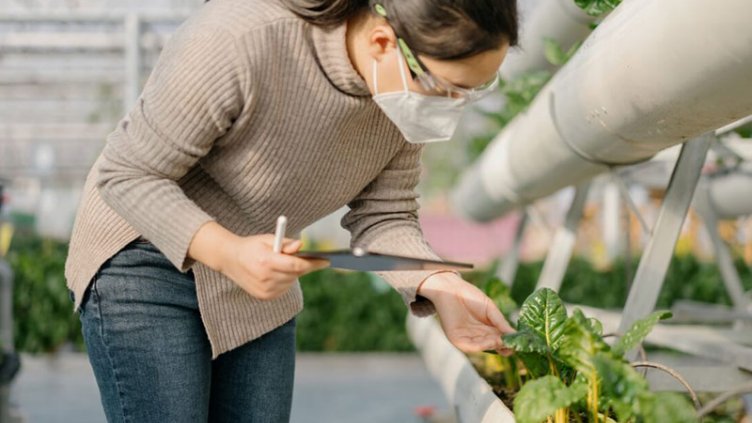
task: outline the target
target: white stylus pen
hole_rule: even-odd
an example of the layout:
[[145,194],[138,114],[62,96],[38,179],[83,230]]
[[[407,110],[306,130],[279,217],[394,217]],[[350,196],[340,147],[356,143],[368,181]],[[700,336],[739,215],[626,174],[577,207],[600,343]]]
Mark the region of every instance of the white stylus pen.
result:
[[285,235],[287,220],[286,216],[280,216],[277,220],[273,250],[276,253],[281,253],[282,249],[282,245]]

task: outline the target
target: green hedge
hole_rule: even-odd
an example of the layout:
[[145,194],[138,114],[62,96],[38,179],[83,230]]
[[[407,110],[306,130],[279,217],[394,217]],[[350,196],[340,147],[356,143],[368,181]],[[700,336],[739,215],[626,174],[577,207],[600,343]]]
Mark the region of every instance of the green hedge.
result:
[[[407,351],[413,349],[404,330],[405,308],[399,295],[381,281],[364,273],[345,273],[327,269],[300,278],[305,295],[306,308],[298,317],[298,347],[306,351]],[[68,343],[78,350],[84,350],[78,315],[73,313],[63,273],[67,247],[63,243],[26,236],[14,240],[7,258],[15,272],[14,289],[14,324],[16,349],[26,352],[50,352]]]
[[[303,351],[407,351],[413,349],[404,330],[405,308],[399,295],[379,279],[364,273],[346,273],[327,269],[301,278],[305,299],[305,309],[298,317],[298,348]],[[14,302],[16,348],[26,352],[40,352],[53,351],[68,343],[79,349],[83,348],[78,316],[73,314],[63,275],[66,245],[58,242],[26,237],[14,240],[8,259],[16,272]],[[561,296],[565,301],[606,308],[619,308],[626,302],[627,290],[624,263],[617,263],[608,271],[596,271],[585,259],[573,259],[562,284]],[[666,309],[678,298],[726,304],[730,303],[715,264],[700,262],[690,256],[674,257],[657,306]],[[512,294],[519,305],[532,292],[542,266],[541,262],[522,264],[513,285]],[[466,279],[481,285],[493,272],[492,267],[487,270],[465,274]],[[739,260],[737,265],[747,290],[752,289],[752,277],[748,268]]]
[[346,273],[327,269],[304,276],[300,281],[304,294],[305,307],[298,319],[298,348],[303,351],[409,351],[413,349],[404,329],[406,309],[400,295],[379,278],[363,273],[356,272]]
[[[564,301],[602,308],[621,308],[625,304],[629,289],[626,279],[626,270],[624,262],[616,262],[609,270],[601,271],[595,270],[586,259],[576,258],[571,261],[564,278],[560,295]],[[694,256],[685,255],[673,257],[657,303],[657,308],[670,308],[676,300],[682,299],[729,305],[732,303],[725,290],[717,265],[712,262],[698,261]],[[520,305],[533,291],[542,267],[542,262],[522,264],[513,285],[512,296]],[[749,267],[740,259],[735,263],[746,291],[752,290],[752,274]],[[630,275],[636,274],[637,258],[630,267]]]
[[14,330],[16,349],[26,352],[44,352],[54,350],[67,343],[71,343],[78,349],[83,349],[83,342],[78,315],[73,313],[72,306],[65,283],[63,272],[67,249],[65,244],[58,242],[29,237],[18,237],[14,240],[7,258],[15,273],[14,284]]

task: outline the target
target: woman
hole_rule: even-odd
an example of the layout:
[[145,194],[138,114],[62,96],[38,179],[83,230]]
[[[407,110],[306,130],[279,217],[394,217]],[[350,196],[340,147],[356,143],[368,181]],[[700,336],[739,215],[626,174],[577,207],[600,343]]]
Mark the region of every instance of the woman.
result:
[[[517,42],[515,0],[214,0],[206,4],[180,27],[165,47],[137,103],[109,137],[86,182],[66,265],[66,275],[99,387],[106,415],[109,422],[288,421],[291,405],[295,351],[295,317],[304,304],[297,278],[328,264],[292,256],[302,245],[295,239],[303,228],[346,204],[351,208],[341,222],[352,234],[352,244],[375,251],[439,259],[424,240],[417,219],[416,185],[420,174],[420,154],[425,142],[449,140],[464,106],[495,89],[498,69],[509,47]],[[512,330],[492,302],[456,272],[380,272],[401,295],[413,314],[423,316],[438,312],[448,338],[463,351],[503,350],[499,335]],[[287,215],[290,234],[281,254],[272,252],[272,234],[277,216]]]

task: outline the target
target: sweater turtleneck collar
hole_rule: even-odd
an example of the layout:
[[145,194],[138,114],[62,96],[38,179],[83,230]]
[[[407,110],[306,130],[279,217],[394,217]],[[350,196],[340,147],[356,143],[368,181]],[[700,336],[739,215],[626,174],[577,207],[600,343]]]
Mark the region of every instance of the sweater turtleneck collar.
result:
[[330,81],[340,90],[350,95],[357,96],[371,96],[370,92],[365,81],[355,69],[348,54],[346,43],[346,37],[347,23],[328,28],[312,25],[312,37],[314,48],[320,64]]

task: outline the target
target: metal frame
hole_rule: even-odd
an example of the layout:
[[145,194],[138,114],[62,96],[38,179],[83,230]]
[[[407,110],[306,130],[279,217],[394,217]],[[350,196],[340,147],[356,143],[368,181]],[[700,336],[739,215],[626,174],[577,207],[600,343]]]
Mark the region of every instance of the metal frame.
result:
[[[62,27],[74,26],[105,25],[106,30],[100,30],[91,36],[86,32],[70,33],[63,31],[49,33],[45,32],[25,31],[12,33],[13,37],[0,38],[0,50],[37,52],[50,50],[66,54],[110,55],[114,53],[124,59],[123,76],[102,71],[92,70],[98,81],[122,87],[122,115],[134,107],[142,89],[142,83],[150,65],[149,53],[159,50],[166,37],[162,36],[159,27],[176,27],[189,16],[188,11],[183,12],[155,14],[139,13],[45,13],[41,14],[21,13],[0,13],[0,22],[1,26],[20,24],[33,25],[58,24]],[[49,73],[40,68],[40,78],[57,86],[61,83],[92,83],[92,74],[86,71]],[[53,172],[73,176],[79,176],[89,168],[76,165],[69,167],[56,167]],[[39,176],[28,167],[11,167],[7,171],[9,176],[31,175]],[[39,131],[55,123],[34,126],[31,138],[32,142],[40,137]],[[16,125],[6,125],[3,129],[13,131]],[[77,139],[86,138],[86,134],[82,133],[73,138]],[[66,121],[66,131],[70,126],[71,121]],[[58,138],[57,132],[53,138]],[[29,78],[29,74],[22,77]]]
[[575,244],[577,231],[583,212],[587,197],[590,190],[590,182],[585,182],[577,187],[569,209],[565,219],[564,225],[557,230],[552,242],[552,246],[547,255],[537,284],[535,289],[548,288],[558,291],[560,288],[567,268],[573,252]]
[[[718,265],[725,288],[733,304],[733,314],[740,315],[746,315],[752,318],[750,311],[751,304],[745,293],[739,274],[734,264],[732,255],[728,246],[720,236],[718,229],[719,220],[718,216],[710,202],[707,186],[704,185],[705,181],[701,180],[701,187],[706,188],[699,191],[695,202],[695,209],[702,220],[708,235],[712,243],[716,261]],[[748,328],[752,327],[749,322],[743,321],[749,319],[738,319],[735,325],[737,329]]]
[[[708,151],[715,138],[714,133],[708,133],[685,143],[675,165],[657,221],[649,230],[645,222],[641,222],[642,228],[650,231],[651,236],[634,277],[625,306],[621,314],[581,306],[587,314],[598,318],[621,334],[636,321],[653,311],[661,289],[680,234],[701,177],[701,172]],[[752,369],[752,348],[741,344],[744,340],[737,336],[739,332],[718,330],[698,325],[659,325],[648,337],[648,342],[695,356],[713,360],[718,363],[710,366],[725,375],[733,375],[737,378],[748,378]],[[583,184],[578,187],[570,207],[563,227],[559,228],[546,258],[543,270],[537,284],[537,288],[547,287],[558,291],[573,251],[577,228],[590,184]],[[749,303],[742,295],[743,291],[728,249],[715,231],[710,230],[726,288],[735,299],[735,314],[745,310]],[[716,391],[726,386],[723,377],[708,377],[700,387],[705,391]],[[703,213],[709,230],[718,220]],[[629,352],[627,358],[634,358],[637,352]],[[629,194],[622,189],[623,196]],[[694,372],[694,378],[700,373]]]
[[512,286],[519,267],[520,256],[524,234],[530,221],[530,219],[527,211],[522,211],[516,230],[515,236],[512,247],[505,257],[495,275],[503,282],[511,287]]
[[132,107],[135,105],[141,90],[142,65],[141,38],[141,19],[137,13],[131,13],[126,15],[124,19],[125,41],[126,74],[125,89],[123,99],[123,110],[127,112]]
[[623,312],[618,330],[623,333],[637,320],[647,315],[654,310],[666,274],[685,219],[698,184],[707,153],[714,138],[714,134],[707,134],[689,141],[683,146],[671,177],[661,209],[651,237],[639,263]]

